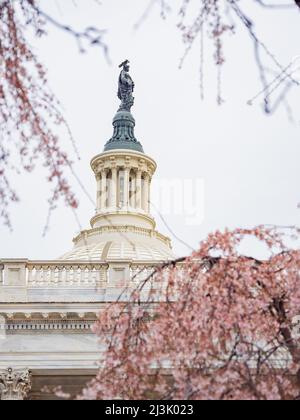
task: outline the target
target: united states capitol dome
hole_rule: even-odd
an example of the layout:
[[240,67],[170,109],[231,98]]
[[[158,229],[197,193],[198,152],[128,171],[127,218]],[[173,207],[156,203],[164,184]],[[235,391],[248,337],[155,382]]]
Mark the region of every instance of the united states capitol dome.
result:
[[91,221],[91,228],[82,232],[73,240],[74,244],[73,250],[63,255],[61,259],[79,261],[100,261],[119,260],[142,261],[163,261],[174,259],[170,239],[156,231],[156,223],[150,213],[151,193],[151,182],[157,167],[156,162],[150,157],[145,154],[142,144],[136,140],[134,131],[135,121],[131,113],[131,108],[134,103],[133,91],[134,83],[129,74],[129,64],[127,60],[120,66],[124,68],[120,73],[118,94],[121,104],[113,120],[114,129],[112,138],[105,144],[104,151],[92,159],[91,166],[96,178],[97,189],[96,200],[96,212]]

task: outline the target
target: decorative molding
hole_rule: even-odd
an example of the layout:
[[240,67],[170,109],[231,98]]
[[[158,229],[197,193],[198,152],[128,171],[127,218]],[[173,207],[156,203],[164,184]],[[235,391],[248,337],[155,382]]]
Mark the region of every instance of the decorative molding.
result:
[[[148,229],[131,225],[116,226],[112,226],[108,225],[109,226],[103,226],[83,231],[79,235],[73,239],[73,243],[75,244],[79,242],[86,233],[89,237],[95,235],[113,232],[130,233],[134,233],[149,237],[155,237],[163,242],[171,248],[171,240],[167,237],[157,231],[152,229]],[[91,221],[92,224],[97,219],[102,216],[97,214]],[[148,220],[152,221],[153,219],[147,216],[140,214],[140,216]],[[123,214],[120,211],[119,214]]]
[[140,169],[143,173],[148,174],[151,179],[157,168],[156,162],[153,159],[146,155],[140,153],[127,150],[122,151],[120,150],[118,151],[106,152],[96,156],[92,159],[91,164],[92,169],[95,174],[96,175],[104,169],[121,168],[128,166],[132,169]]
[[76,333],[80,334],[85,333],[91,333],[91,326],[95,323],[96,319],[84,320],[85,319],[75,320],[36,320],[30,319],[32,320],[20,320],[8,321],[4,326],[6,334],[9,335],[22,333],[23,334],[35,332],[36,333],[40,333],[44,332],[49,333],[57,333],[61,332]]
[[31,380],[31,373],[28,369],[22,370],[20,369],[16,370],[9,368],[5,370],[0,370],[0,400],[24,400],[30,390],[32,385]]
[[[29,260],[22,270],[24,273],[22,279],[25,286],[22,290],[22,295],[16,294],[20,291],[16,287],[6,286],[0,286],[0,296],[2,293],[2,302],[17,303],[25,302],[33,298],[27,294],[31,293],[34,299],[32,302],[44,302],[44,296],[47,295],[47,302],[60,303],[64,301],[76,303],[78,298],[84,297],[86,302],[102,302],[107,298],[106,289],[116,288],[110,282],[111,268],[116,259],[108,257],[108,261],[104,264],[95,262],[80,263],[62,260],[60,265],[56,263],[51,267],[48,262],[40,262],[34,263]],[[168,255],[162,256],[160,260],[154,256],[154,252],[150,251],[153,258],[135,261],[131,258],[123,259],[117,259],[123,268],[129,270],[133,267],[156,266],[168,259]],[[53,319],[53,311],[46,310],[49,308],[43,308],[40,312],[40,318],[46,320]],[[59,319],[69,319],[71,313],[64,308],[57,311]],[[32,315],[26,310],[22,319],[32,320]],[[147,231],[147,229],[139,229],[154,237],[159,234],[154,231]],[[15,320],[14,315],[10,310],[6,317],[9,320]],[[128,274],[128,280],[130,283],[130,274]],[[126,231],[130,232],[130,225]],[[61,290],[61,295],[56,291]],[[123,230],[119,228],[119,233]],[[52,267],[57,267],[54,271]]]
[[[59,264],[55,264],[51,265],[47,263],[36,263],[28,262],[26,267],[27,279],[28,277],[27,283],[29,286],[38,288],[44,286],[55,288],[59,286],[63,286],[72,290],[75,287],[88,288],[101,287],[106,281],[106,275],[108,267],[107,264],[83,262],[79,264],[66,260],[61,260]],[[86,235],[85,231],[82,235]]]

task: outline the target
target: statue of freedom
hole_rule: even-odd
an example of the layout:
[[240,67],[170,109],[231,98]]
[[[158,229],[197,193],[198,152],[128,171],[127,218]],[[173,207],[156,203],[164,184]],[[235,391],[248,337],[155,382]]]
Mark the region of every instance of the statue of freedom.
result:
[[129,74],[130,67],[129,66],[129,60],[127,60],[122,63],[121,63],[119,67],[123,69],[122,70],[119,77],[118,96],[118,97],[121,101],[121,103],[118,111],[126,111],[130,112],[132,105],[133,107],[134,101],[133,93],[135,85],[130,75]]

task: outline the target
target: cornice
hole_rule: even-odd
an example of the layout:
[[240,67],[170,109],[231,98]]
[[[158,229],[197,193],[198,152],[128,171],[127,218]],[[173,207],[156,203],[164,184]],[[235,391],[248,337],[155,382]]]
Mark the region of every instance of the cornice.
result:
[[54,333],[67,331],[69,333],[83,333],[81,332],[91,333],[91,327],[96,321],[97,317],[97,313],[67,313],[63,312],[59,313],[48,313],[44,312],[40,313],[34,312],[0,312],[0,316],[2,320],[0,324],[0,333],[9,335],[19,333],[25,334],[34,332],[41,333],[45,332],[50,333]]
[[[153,232],[156,225],[155,221],[153,217],[147,214],[131,211],[127,211],[121,210],[119,211],[100,213],[94,215],[90,221],[92,228],[96,221],[100,219],[105,219],[109,225],[101,226],[98,228],[111,228],[115,231],[121,229],[132,229],[137,229],[136,232],[137,234],[139,229],[146,229],[132,224],[125,224],[121,225],[117,224],[113,224],[111,220],[106,220],[117,216],[122,216],[137,217],[149,223],[153,226],[153,229],[147,229]],[[87,232],[90,230],[86,230],[83,232]]]
[[[154,237],[160,240],[164,243],[171,248],[171,241],[169,237],[165,236],[156,230],[139,227],[132,225],[122,225],[118,226],[118,225],[113,226],[109,225],[107,226],[103,226],[82,231],[78,236],[73,239],[73,243],[78,243],[81,239],[86,238],[90,236],[96,235],[100,235],[106,233],[134,233],[152,238]],[[91,220],[91,224],[95,223],[102,215],[95,215]],[[144,218],[149,221],[153,221],[153,219],[147,216],[143,215],[138,215]],[[121,214],[123,213],[111,213],[111,215]],[[122,214],[128,214],[127,212]]]
[[115,150],[102,153],[94,157],[91,161],[91,167],[95,174],[97,174],[103,170],[105,170],[123,166],[134,169],[139,170],[146,173],[152,177],[157,168],[156,162],[150,157],[142,153],[128,150],[121,150]]

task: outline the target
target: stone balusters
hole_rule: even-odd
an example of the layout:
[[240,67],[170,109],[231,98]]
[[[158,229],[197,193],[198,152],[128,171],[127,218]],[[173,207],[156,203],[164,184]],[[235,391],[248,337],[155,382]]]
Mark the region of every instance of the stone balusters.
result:
[[65,287],[69,288],[74,286],[77,287],[105,287],[105,282],[107,269],[106,265],[98,264],[67,264],[63,263],[54,265],[45,264],[45,265],[29,263],[28,268],[28,286],[36,288],[53,287]]

